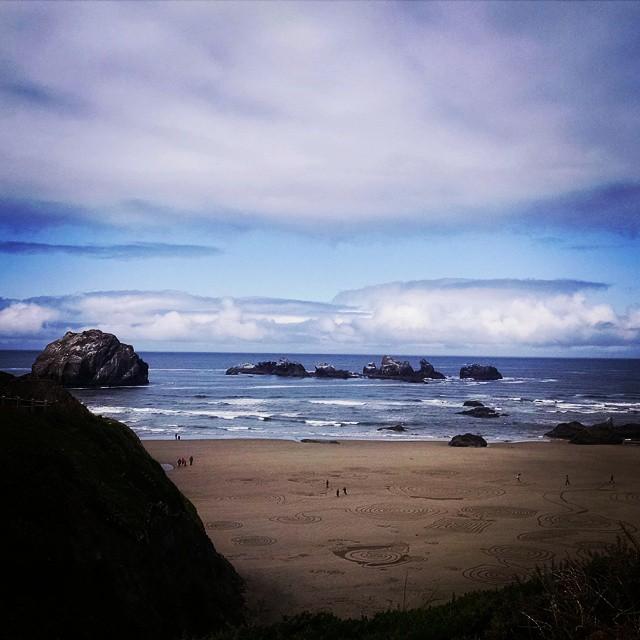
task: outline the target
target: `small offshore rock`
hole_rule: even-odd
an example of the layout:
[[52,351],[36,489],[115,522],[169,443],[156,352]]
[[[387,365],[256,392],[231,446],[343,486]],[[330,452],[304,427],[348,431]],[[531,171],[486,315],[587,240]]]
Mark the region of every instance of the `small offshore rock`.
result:
[[476,434],[466,433],[462,435],[459,434],[453,437],[449,443],[448,442],[449,446],[458,447],[486,447],[487,443],[485,439],[481,436]]
[[478,406],[471,409],[459,412],[459,414],[477,418],[496,418],[502,415],[492,408],[484,406]]
[[68,332],[60,339],[48,344],[32,365],[32,373],[34,377],[54,380],[68,387],[123,386],[148,385],[148,364],[137,355],[131,345],[121,343],[115,335],[93,329],[78,333]]
[[460,369],[460,373],[459,377],[462,379],[472,379],[482,381],[489,381],[498,380],[503,378],[502,374],[498,371],[496,367],[489,365],[482,365],[474,363],[474,364],[464,366]]
[[464,401],[463,406],[468,407],[484,407],[485,405],[481,401],[475,400],[466,400],[468,401]]

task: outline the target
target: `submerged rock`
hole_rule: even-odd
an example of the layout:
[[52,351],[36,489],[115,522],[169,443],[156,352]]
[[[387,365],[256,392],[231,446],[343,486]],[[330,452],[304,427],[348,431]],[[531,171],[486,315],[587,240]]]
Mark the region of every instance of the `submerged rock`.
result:
[[466,400],[468,401],[464,401],[463,406],[468,407],[484,407],[485,405],[481,401],[475,400]]
[[459,414],[477,418],[496,418],[502,415],[492,408],[484,406],[476,406],[471,409],[459,412]]
[[256,364],[248,363],[231,367],[226,370],[226,375],[250,374],[257,375],[275,375],[283,377],[307,377],[310,375],[306,370],[303,365],[297,362],[292,362],[285,358],[282,358],[278,361],[261,361]]
[[[2,565],[3,577],[12,586],[3,597],[3,636],[9,638],[63,638],[71,640],[129,638],[168,640],[207,636],[227,625],[243,622],[242,582],[232,567],[214,548],[193,505],[181,493],[126,425],[95,416],[56,382],[27,376],[11,379],[3,378],[0,395],[23,398],[22,408],[0,406],[3,440],[1,451],[3,509],[11,516],[3,519],[4,544],[9,551]],[[29,403],[46,401],[46,408],[29,409]],[[20,588],[28,580],[28,590]]]
[[148,365],[135,352],[131,345],[121,343],[115,335],[94,329],[78,333],[68,332],[60,339],[50,343],[38,357],[32,366],[32,374],[37,377],[54,380],[66,386],[86,387],[99,386],[132,386],[148,384]]
[[408,361],[397,361],[393,358],[385,355],[382,359],[379,369],[374,362],[367,364],[363,369],[363,376],[369,378],[398,380],[416,383],[423,382],[427,379],[445,379],[443,374],[435,370],[433,366],[425,359],[420,359],[420,369],[416,371]]
[[482,381],[489,381],[498,380],[503,378],[502,374],[494,366],[488,365],[473,364],[464,366],[460,369],[459,377],[462,379],[472,379]]
[[397,424],[392,426],[387,427],[383,427],[376,429],[379,431],[387,430],[397,432],[404,432],[409,431],[401,424]]
[[481,436],[476,434],[466,433],[462,435],[459,434],[453,437],[449,443],[448,442],[449,446],[458,447],[486,447],[487,443],[485,439]]

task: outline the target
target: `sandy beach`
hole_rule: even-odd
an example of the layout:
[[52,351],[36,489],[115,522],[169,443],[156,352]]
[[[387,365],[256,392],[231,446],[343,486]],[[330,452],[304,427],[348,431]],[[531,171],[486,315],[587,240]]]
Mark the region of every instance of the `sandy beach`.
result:
[[389,608],[418,606],[426,602],[442,602],[465,591],[501,586],[542,564],[604,548],[622,534],[620,520],[632,531],[640,528],[640,448],[632,445],[583,447],[560,442],[500,444],[483,449],[449,448],[446,443],[346,441],[336,444],[312,444],[273,440],[208,440],[146,441],[144,446],[158,462],[175,465],[177,458],[194,456],[194,465],[168,471],[168,475],[195,505],[216,548],[228,558],[247,582],[247,600],[253,614],[263,622],[305,610],[328,610],[345,617],[367,615]]

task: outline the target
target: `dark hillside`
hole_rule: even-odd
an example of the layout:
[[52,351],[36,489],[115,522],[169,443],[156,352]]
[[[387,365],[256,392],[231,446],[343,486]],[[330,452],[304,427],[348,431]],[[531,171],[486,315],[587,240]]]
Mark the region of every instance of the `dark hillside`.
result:
[[0,601],[2,638],[178,638],[196,636],[242,620],[241,581],[230,564],[215,551],[192,504],[176,488],[126,425],[94,416],[59,385],[50,381],[3,377],[0,381],[0,396],[5,396],[0,411],[4,545],[1,572],[8,591]]

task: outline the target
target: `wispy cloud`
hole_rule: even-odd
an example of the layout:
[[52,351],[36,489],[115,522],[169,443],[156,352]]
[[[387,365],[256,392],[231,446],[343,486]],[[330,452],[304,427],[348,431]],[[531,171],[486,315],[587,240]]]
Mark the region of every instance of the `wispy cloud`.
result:
[[182,345],[183,350],[193,345],[214,350],[265,350],[265,345],[286,351],[329,352],[371,352],[382,351],[440,353],[511,352],[552,349],[571,354],[571,348],[616,349],[622,353],[636,353],[640,345],[640,308],[632,307],[620,314],[609,304],[589,300],[589,292],[607,292],[604,283],[563,280],[437,280],[387,284],[338,294],[332,303],[272,298],[217,298],[198,296],[178,291],[127,291],[91,292],[76,295],[0,301],[0,337],[39,337],[43,340],[55,337],[65,329],[97,327],[144,346]]
[[220,254],[221,250],[215,247],[196,245],[186,245],[162,243],[142,243],[99,245],[77,245],[55,244],[15,241],[0,242],[0,253],[21,255],[62,253],[70,255],[91,257],[101,259],[121,259],[125,260],[134,259],[159,258],[188,258],[207,257]]
[[[415,223],[429,228],[511,224],[582,225],[635,233],[638,229],[640,147],[636,142],[640,92],[635,71],[640,64],[637,42],[638,3],[552,3],[529,5],[506,3],[153,3],[28,3],[0,4],[0,83],[4,96],[0,126],[4,156],[0,168],[0,194],[45,220],[60,220],[56,213],[95,223],[156,224],[159,218],[262,222],[323,231],[384,224]],[[33,203],[59,203],[54,207],[26,207]]]

